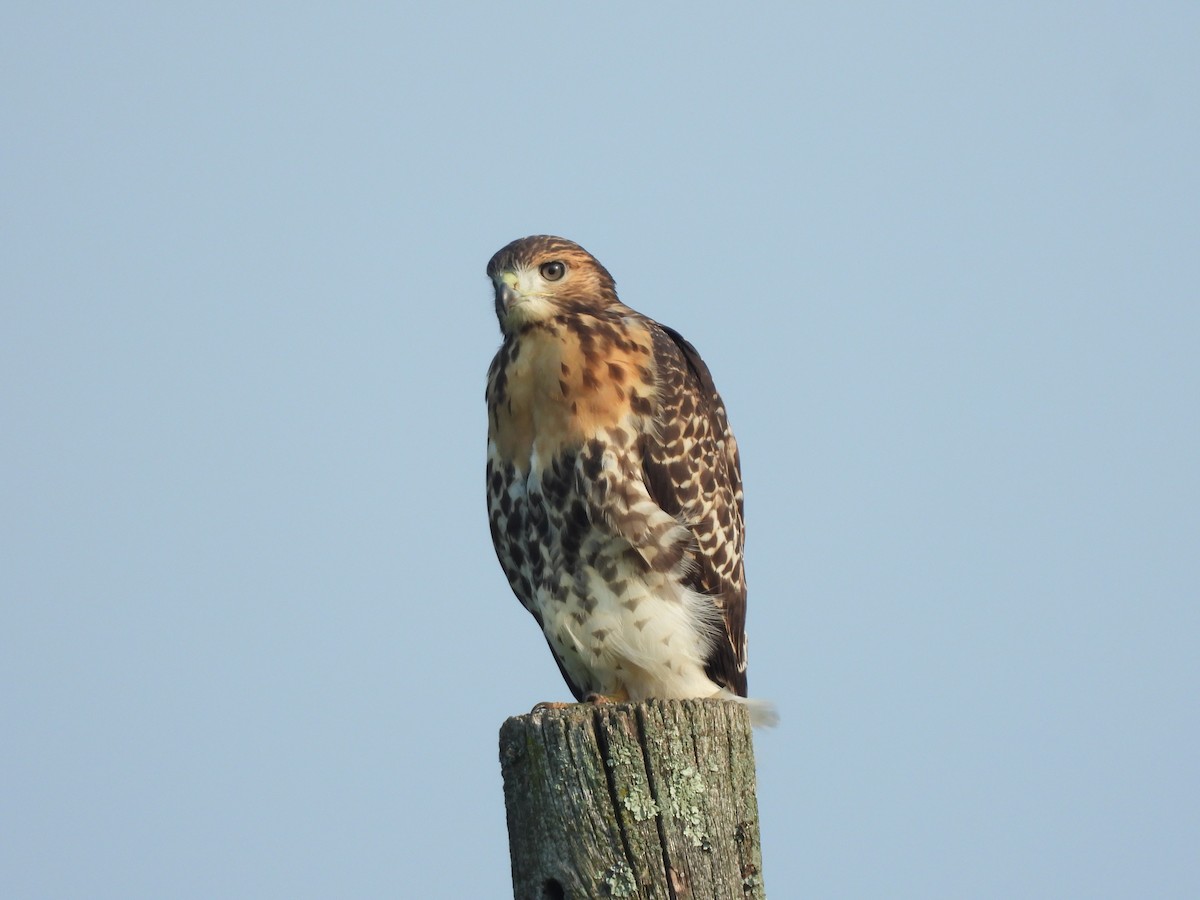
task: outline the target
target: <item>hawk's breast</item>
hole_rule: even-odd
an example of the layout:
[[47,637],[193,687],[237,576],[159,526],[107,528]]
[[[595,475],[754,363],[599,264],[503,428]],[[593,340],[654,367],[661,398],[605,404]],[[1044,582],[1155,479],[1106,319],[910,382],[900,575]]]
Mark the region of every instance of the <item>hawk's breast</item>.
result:
[[530,459],[551,460],[564,450],[577,449],[586,441],[614,428],[628,425],[630,417],[649,413],[649,399],[653,391],[654,376],[651,335],[641,322],[612,322],[591,317],[562,318],[531,327],[504,344],[494,361],[488,394],[490,416],[489,439],[495,443],[498,459],[528,473]]
[[[527,329],[504,345],[494,362],[489,384],[489,513],[498,554],[515,592],[539,622],[576,694],[592,691],[643,696],[702,696],[714,689],[703,677],[703,662],[711,642],[712,603],[686,589],[674,570],[688,531],[651,501],[641,480],[641,435],[654,427],[655,373],[652,335],[642,320],[571,317]],[[703,685],[690,684],[699,672]]]

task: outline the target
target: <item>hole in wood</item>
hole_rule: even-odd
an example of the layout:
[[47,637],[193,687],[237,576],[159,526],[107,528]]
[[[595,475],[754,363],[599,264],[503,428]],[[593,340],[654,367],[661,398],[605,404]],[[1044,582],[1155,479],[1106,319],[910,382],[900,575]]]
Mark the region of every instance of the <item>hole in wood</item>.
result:
[[565,900],[565,891],[561,884],[555,879],[548,879],[543,885],[543,889],[542,894],[543,900]]

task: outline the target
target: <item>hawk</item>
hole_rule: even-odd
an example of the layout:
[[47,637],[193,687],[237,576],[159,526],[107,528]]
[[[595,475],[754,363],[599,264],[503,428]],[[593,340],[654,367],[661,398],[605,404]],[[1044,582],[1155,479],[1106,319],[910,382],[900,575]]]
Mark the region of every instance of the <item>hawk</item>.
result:
[[[743,495],[738,451],[722,401],[699,353],[680,334],[621,303],[609,271],[580,245],[559,237],[540,235],[518,239],[497,251],[488,264],[503,341],[490,366],[486,394],[488,413],[487,502],[491,533],[498,559],[516,596],[537,621],[575,700],[639,701],[648,698],[746,697],[746,666]],[[753,717],[765,723],[773,718],[769,704],[750,702]]]

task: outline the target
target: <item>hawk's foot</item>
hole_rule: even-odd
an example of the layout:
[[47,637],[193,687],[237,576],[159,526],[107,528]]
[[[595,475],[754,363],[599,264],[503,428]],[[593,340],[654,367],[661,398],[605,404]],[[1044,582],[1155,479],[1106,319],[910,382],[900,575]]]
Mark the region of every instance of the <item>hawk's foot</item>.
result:
[[530,714],[534,714],[549,711],[566,709],[578,705],[577,703],[573,703],[554,701],[544,701],[536,704],[531,710]]
[[584,702],[596,704],[609,704],[624,703],[629,701],[628,693],[623,688],[618,691],[608,695],[592,692],[585,695]]
[[622,688],[611,694],[602,694],[595,692],[588,692],[581,703],[575,703],[555,701],[545,701],[537,703],[531,710],[531,714],[556,710],[561,710],[588,704],[612,704],[629,702],[629,696],[626,689]]

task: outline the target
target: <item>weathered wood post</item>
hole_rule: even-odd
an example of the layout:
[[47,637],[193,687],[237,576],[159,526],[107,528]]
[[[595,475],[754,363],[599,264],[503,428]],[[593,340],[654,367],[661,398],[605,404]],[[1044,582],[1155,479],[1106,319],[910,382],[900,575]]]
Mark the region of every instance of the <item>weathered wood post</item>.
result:
[[761,853],[750,720],[746,708],[734,702],[716,700],[652,701],[636,704],[580,705],[509,718],[500,729],[500,745],[515,900],[590,900],[596,898],[762,900]]

